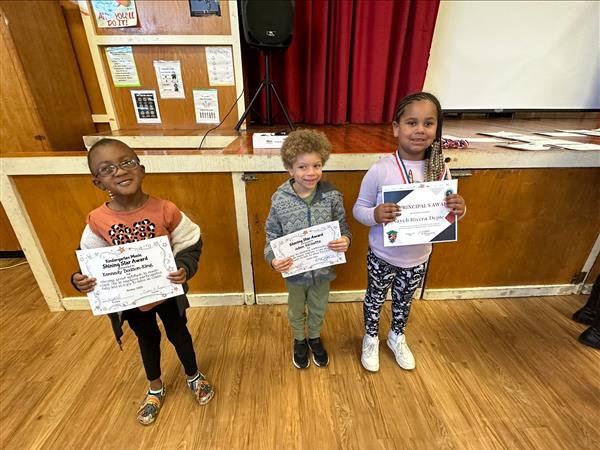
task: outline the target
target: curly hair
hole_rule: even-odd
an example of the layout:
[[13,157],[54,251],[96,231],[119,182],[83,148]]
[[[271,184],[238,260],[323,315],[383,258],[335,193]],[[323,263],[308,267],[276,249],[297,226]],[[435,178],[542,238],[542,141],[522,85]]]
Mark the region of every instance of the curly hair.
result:
[[418,92],[409,95],[402,99],[396,109],[393,120],[398,123],[406,108],[411,103],[419,101],[429,101],[435,106],[437,113],[437,123],[436,136],[433,143],[425,152],[425,181],[437,181],[444,169],[444,158],[441,147],[443,118],[443,112],[439,100],[432,94],[425,92]]
[[292,168],[299,155],[307,153],[318,153],[322,160],[323,166],[329,157],[331,150],[331,144],[324,133],[313,130],[303,129],[291,132],[285,140],[280,151],[282,160],[285,168],[288,169]]

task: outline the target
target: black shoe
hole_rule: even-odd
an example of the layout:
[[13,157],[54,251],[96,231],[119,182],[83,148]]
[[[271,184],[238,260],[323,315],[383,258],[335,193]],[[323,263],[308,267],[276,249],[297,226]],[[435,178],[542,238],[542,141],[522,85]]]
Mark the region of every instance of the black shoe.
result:
[[308,368],[310,364],[308,353],[308,347],[306,339],[300,341],[298,340],[294,340],[293,357],[293,363],[295,367],[299,369],[303,369]]
[[328,365],[329,361],[328,354],[326,350],[325,350],[319,337],[318,338],[310,339],[308,341],[308,346],[312,352],[313,360],[316,365],[320,367],[324,367]]
[[600,349],[600,330],[594,327],[590,327],[582,333],[579,337],[579,341],[583,344],[595,348]]
[[592,325],[597,315],[596,311],[588,307],[584,306],[577,311],[573,314],[572,319],[577,322],[587,325]]

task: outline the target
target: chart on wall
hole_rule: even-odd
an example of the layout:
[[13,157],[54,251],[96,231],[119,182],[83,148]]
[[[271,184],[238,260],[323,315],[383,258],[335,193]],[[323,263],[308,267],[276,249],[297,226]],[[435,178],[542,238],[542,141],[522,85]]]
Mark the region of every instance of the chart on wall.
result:
[[155,90],[132,90],[131,94],[137,122],[141,124],[161,123],[160,114]]

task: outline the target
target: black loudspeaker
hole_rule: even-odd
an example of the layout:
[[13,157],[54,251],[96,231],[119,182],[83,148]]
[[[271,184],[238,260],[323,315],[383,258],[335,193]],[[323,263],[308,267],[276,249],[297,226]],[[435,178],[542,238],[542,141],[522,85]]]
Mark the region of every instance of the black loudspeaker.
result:
[[294,0],[240,0],[240,11],[245,39],[249,46],[265,49],[287,48],[291,43],[293,34],[294,12]]

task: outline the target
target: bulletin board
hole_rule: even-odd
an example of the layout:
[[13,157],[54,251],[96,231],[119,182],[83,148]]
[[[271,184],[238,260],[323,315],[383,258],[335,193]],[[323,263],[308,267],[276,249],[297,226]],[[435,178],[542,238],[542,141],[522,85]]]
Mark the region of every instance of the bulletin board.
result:
[[[97,25],[101,22],[90,0],[78,2],[106,110],[105,120],[113,132],[127,130],[137,134],[152,130],[207,130],[221,123],[220,130],[232,130],[245,110],[237,4],[223,0],[219,1],[220,15],[192,17],[189,0],[149,1],[135,1],[136,22],[134,26],[103,28]],[[157,61],[178,64],[179,71],[175,76],[177,89],[184,97],[172,98],[162,96],[160,77],[156,67]],[[135,73],[130,78],[137,78],[135,82],[127,83],[115,71],[114,49],[124,49],[130,61],[127,71]],[[217,118],[207,123],[200,104],[207,96],[211,101],[210,106]],[[207,55],[216,50],[225,52],[227,58],[207,60]],[[151,95],[144,94],[149,102],[140,106],[138,91],[155,93]],[[219,73],[221,66],[229,77],[215,80],[214,73]],[[144,107],[149,105],[150,112],[158,111],[152,116],[144,116]],[[114,51],[112,56],[108,56],[107,49]],[[146,117],[154,117],[153,121]]]

